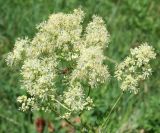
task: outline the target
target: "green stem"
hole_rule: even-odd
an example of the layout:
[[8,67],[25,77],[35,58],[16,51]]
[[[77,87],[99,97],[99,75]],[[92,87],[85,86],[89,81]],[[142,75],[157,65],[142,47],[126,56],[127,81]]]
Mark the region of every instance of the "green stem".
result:
[[63,107],[69,111],[72,111],[70,109],[60,102],[58,100],[54,99],[52,99],[61,105]]
[[[68,123],[74,128],[75,128],[75,125],[66,118],[59,117],[62,119],[63,119]],[[61,114],[55,110],[53,109],[52,108],[53,113],[54,111],[57,116],[61,116]]]
[[107,56],[105,56],[106,58],[106,60],[110,61],[111,63],[118,64],[116,63],[118,62],[113,59]]
[[87,97],[90,95],[91,87],[89,86]]
[[[83,122],[82,119],[81,119],[81,123],[83,127],[89,131],[90,129],[90,127],[85,123],[87,122]],[[87,94],[87,98],[90,94],[91,88],[89,85],[88,93]],[[81,117],[82,113],[83,115],[84,110],[80,112],[78,116],[81,118]]]
[[111,113],[112,113],[115,108],[117,104],[120,100],[123,94],[122,92],[120,96],[119,96],[114,104],[111,109],[106,118],[102,124],[99,129],[102,129],[105,125],[106,124],[107,124],[110,118]]

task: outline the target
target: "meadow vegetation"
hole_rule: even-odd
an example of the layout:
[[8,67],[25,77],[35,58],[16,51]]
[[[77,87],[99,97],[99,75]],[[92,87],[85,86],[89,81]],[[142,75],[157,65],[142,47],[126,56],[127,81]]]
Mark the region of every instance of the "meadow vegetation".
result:
[[[146,42],[154,48],[157,54],[156,59],[151,62],[152,70],[152,76],[144,82],[140,82],[140,91],[136,95],[129,92],[125,92],[115,108],[105,126],[107,132],[112,133],[160,133],[160,112],[160,102],[159,98],[160,92],[159,88],[160,84],[159,76],[160,74],[160,38],[159,40],[160,34],[160,0],[89,0],[48,0],[44,1],[40,0],[28,0],[24,1],[20,0],[13,0],[11,3],[10,0],[0,0],[0,95],[1,99],[0,106],[0,132],[5,133],[9,132],[14,133],[36,133],[36,128],[35,121],[39,118],[43,118],[48,125],[49,126],[45,126],[45,133],[51,131],[54,124],[55,132],[62,133],[66,132],[68,130],[68,126],[64,121],[57,117],[55,113],[46,113],[41,111],[33,112],[30,111],[22,112],[18,110],[19,105],[16,101],[18,96],[25,94],[24,90],[20,88],[20,77],[18,69],[12,69],[8,67],[5,60],[8,53],[13,49],[17,37],[22,37],[27,36],[32,39],[37,31],[36,25],[45,20],[47,20],[50,14],[60,12],[69,13],[80,6],[85,13],[85,17],[83,25],[85,28],[91,20],[93,14],[101,16],[105,23],[106,27],[110,34],[110,42],[108,48],[104,51],[108,58],[105,62],[108,67],[111,76],[109,81],[95,89],[90,94],[94,100],[94,109],[84,113],[81,119],[86,122],[85,125],[91,126],[87,128],[97,127],[103,120],[104,116],[109,113],[119,95],[121,94],[120,85],[114,77],[115,67],[115,62],[119,63],[125,59],[125,57],[129,55],[130,49],[139,46],[139,44]],[[71,118],[71,122],[79,122],[78,118]]]

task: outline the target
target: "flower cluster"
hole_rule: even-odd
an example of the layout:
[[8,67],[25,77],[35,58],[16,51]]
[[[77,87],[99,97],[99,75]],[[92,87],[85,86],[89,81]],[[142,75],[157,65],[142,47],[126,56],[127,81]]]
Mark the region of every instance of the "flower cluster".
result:
[[8,65],[11,66],[19,64],[22,59],[23,61],[25,54],[25,49],[28,45],[29,43],[29,39],[27,38],[22,39],[18,38],[15,43],[15,48],[14,46],[13,52],[8,53],[8,56],[6,60]]
[[93,100],[89,98],[91,97],[87,97],[86,100],[84,100],[85,96],[83,92],[83,88],[82,90],[80,83],[79,85],[74,86],[70,88],[69,89],[68,91],[64,93],[64,98],[65,96],[64,100],[65,98],[64,102],[69,108],[70,106],[73,111],[85,110],[84,109],[86,106],[89,111],[90,109],[90,107],[86,105],[91,105],[93,101],[91,101]]
[[21,108],[24,112],[25,111],[29,109],[33,109],[33,106],[35,109],[36,106],[35,105],[34,98],[27,98],[27,96],[23,95],[21,97],[20,95],[17,99],[18,102],[22,104]]
[[43,22],[37,26],[37,32],[33,39],[29,40],[28,38],[20,39],[16,41],[14,50],[8,54],[8,56],[6,60],[8,65],[13,66],[17,66],[20,68],[22,80],[22,87],[27,91],[27,96],[22,96],[18,97],[17,101],[22,104],[21,110],[26,111],[27,109],[51,111],[55,110],[68,116],[73,113],[81,111],[85,109],[87,110],[91,109],[93,102],[90,96],[86,94],[88,92],[84,89],[93,88],[105,82],[108,78],[109,74],[107,66],[103,64],[105,57],[103,51],[108,45],[109,39],[109,35],[106,29],[104,22],[101,18],[97,16],[93,16],[93,20],[87,25],[86,29],[83,29],[82,24],[84,16],[84,12],[80,9],[76,9],[73,13],[69,14],[59,13],[51,15],[48,20]]
[[93,88],[98,85],[98,84],[103,83],[109,78],[109,73],[107,67],[108,66],[103,65],[103,61],[105,58],[104,54],[103,56],[103,51],[100,46],[90,46],[89,48],[85,48],[80,51],[82,53],[80,53],[81,55],[78,61],[76,69],[73,72],[71,76],[71,82],[78,81],[85,83],[91,87],[92,88]]
[[117,67],[115,72],[115,76],[120,82],[121,80],[121,88],[123,91],[128,90],[135,93],[135,95],[138,91],[139,82],[148,78],[152,71],[151,67],[149,63],[151,59],[155,59],[156,55],[153,48],[146,43],[145,43],[141,45],[140,46],[130,50],[131,54],[131,55],[125,58],[124,62],[120,63]]

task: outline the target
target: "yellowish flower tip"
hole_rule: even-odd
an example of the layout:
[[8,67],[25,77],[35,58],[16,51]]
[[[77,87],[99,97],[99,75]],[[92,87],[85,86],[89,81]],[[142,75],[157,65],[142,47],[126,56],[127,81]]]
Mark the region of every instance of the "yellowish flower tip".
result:
[[[93,102],[90,96],[86,95],[84,89],[86,89],[86,86],[93,88],[105,82],[108,78],[109,74],[107,66],[103,64],[105,57],[103,51],[108,45],[109,39],[109,35],[106,29],[104,22],[101,17],[93,16],[93,20],[88,24],[84,33],[82,25],[84,17],[84,13],[80,8],[74,10],[73,13],[67,14],[62,13],[58,13],[50,15],[48,20],[41,23],[37,26],[37,32],[33,39],[29,40],[28,38],[21,39],[17,39],[13,51],[9,53],[6,60],[8,65],[16,67],[16,66],[20,67],[20,71],[22,76],[22,88],[24,88],[30,97],[22,96],[18,97],[17,100],[21,105],[20,109],[24,111],[29,109],[33,110],[37,110],[52,111],[52,109],[59,110],[64,113],[63,117],[69,117],[71,113],[73,113],[84,110],[89,110],[93,106]],[[59,88],[63,88],[62,92]]]
[[126,57],[124,61],[118,65],[117,65],[115,73],[115,77],[121,82],[121,89],[124,91],[129,90],[129,91],[134,93],[137,94],[139,89],[139,84],[141,80],[145,80],[146,79],[151,75],[152,71],[152,69],[150,65],[150,60],[155,59],[156,57],[156,53],[154,52],[154,48],[146,43],[142,44],[140,46],[130,50],[131,54],[130,56]]
[[15,43],[15,46],[12,52],[8,53],[8,55],[6,59],[7,65],[12,66],[17,64],[22,60],[24,59],[24,53],[25,55],[24,51],[25,53],[25,48],[28,47],[29,43],[30,40],[26,37],[27,38],[22,39],[18,38]]

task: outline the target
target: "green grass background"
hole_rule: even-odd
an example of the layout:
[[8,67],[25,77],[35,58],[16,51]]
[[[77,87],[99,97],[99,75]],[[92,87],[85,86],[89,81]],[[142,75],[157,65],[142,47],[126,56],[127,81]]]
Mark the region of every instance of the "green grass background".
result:
[[[129,93],[125,93],[112,114],[110,119],[106,126],[107,128],[106,132],[111,133],[160,133],[160,65],[160,1],[158,0],[0,0],[0,100],[0,133],[35,133],[34,119],[40,116],[53,122],[56,129],[56,133],[65,132],[60,129],[60,121],[52,114],[37,112],[32,113],[30,112],[23,113],[18,110],[18,106],[16,102],[16,97],[24,92],[20,91],[19,77],[18,72],[7,67],[4,59],[7,53],[12,50],[16,38],[26,36],[33,37],[36,31],[35,26],[42,21],[47,19],[49,15],[54,12],[70,12],[75,8],[82,7],[86,14],[84,26],[90,21],[93,14],[101,15],[106,23],[106,26],[111,35],[111,41],[108,48],[105,52],[107,56],[112,58],[118,62],[124,59],[128,54],[131,47],[134,47],[143,42],[147,42],[154,47],[157,53],[157,59],[152,62],[153,70],[153,74],[151,78],[144,83],[141,83],[141,89],[138,95],[134,95]],[[92,91],[91,95],[94,97],[95,105],[95,109],[90,112],[83,115],[83,119],[87,121],[92,127],[96,127],[100,123],[107,112],[109,112],[116,99],[120,94],[120,90],[117,81],[111,76],[110,82]],[[107,61],[106,62],[109,66],[112,76],[114,71],[114,64]]]

